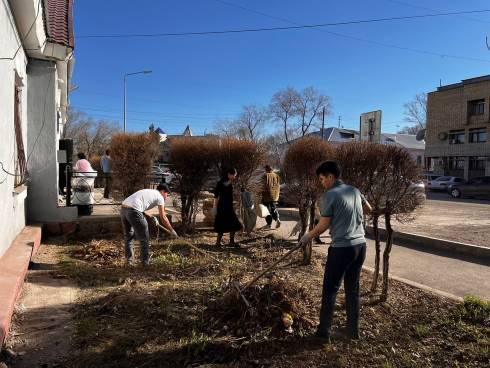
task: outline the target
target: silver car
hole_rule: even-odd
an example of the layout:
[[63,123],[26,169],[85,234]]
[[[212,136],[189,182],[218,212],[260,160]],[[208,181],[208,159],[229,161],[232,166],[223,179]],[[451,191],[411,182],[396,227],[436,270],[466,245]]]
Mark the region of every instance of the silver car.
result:
[[456,183],[463,183],[464,179],[452,176],[443,176],[439,177],[434,180],[429,181],[427,184],[427,188],[430,190],[435,191],[437,190],[442,191],[446,191],[449,186]]

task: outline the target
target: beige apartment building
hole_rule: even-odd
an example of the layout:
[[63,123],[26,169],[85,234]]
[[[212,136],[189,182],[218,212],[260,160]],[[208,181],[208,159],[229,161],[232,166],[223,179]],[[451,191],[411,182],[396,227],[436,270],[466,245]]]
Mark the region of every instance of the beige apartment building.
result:
[[425,139],[426,143],[425,154],[427,167],[432,168],[435,174],[456,176],[466,179],[482,176],[490,176],[490,142],[489,138],[490,128],[490,75],[463,80],[459,83],[439,87],[437,90],[428,94],[427,111],[427,127]]

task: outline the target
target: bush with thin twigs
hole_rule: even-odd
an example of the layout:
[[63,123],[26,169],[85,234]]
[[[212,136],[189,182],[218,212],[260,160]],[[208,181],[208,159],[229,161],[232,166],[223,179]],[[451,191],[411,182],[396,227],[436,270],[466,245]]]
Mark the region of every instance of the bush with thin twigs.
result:
[[147,176],[151,174],[152,164],[158,154],[159,142],[159,138],[157,134],[147,133],[142,134],[117,134],[112,137],[110,149],[111,153],[111,166],[113,173],[114,183],[114,187],[120,190],[124,196],[128,196],[137,191],[144,188],[147,180]]
[[[284,194],[288,196],[288,201],[297,204],[299,211],[301,228],[299,238],[307,231],[308,225],[311,230],[314,225],[315,209],[319,196],[322,191],[316,175],[316,169],[324,161],[333,159],[335,152],[332,146],[318,138],[312,137],[305,137],[289,145],[283,163],[283,168],[286,184],[286,189]],[[311,254],[312,248],[311,241],[303,250],[303,262],[308,265],[311,261]]]
[[217,161],[219,154],[219,143],[217,139],[213,137],[187,137],[172,141],[170,149],[170,162],[176,175],[177,189],[179,193],[181,202],[181,215],[183,230],[184,233],[191,232],[194,227],[198,208],[198,203],[199,195],[206,182],[214,175]]
[[226,138],[220,140],[219,156],[217,162],[220,175],[224,171],[230,168],[235,168],[238,173],[237,183],[236,187],[239,188],[243,187],[257,195],[258,188],[257,171],[265,162],[266,152],[264,146],[255,142],[247,140],[242,140],[234,138]]
[[376,291],[377,287],[381,262],[381,243],[379,231],[379,217],[384,216],[387,235],[383,257],[383,271],[381,299],[386,300],[388,292],[389,262],[393,241],[393,229],[391,225],[392,217],[401,222],[405,222],[413,219],[415,209],[422,203],[413,188],[413,184],[417,182],[420,174],[416,164],[405,149],[395,146],[358,142],[342,144],[337,150],[336,157],[342,168],[342,178],[345,182],[358,188],[366,197],[373,209],[371,216],[375,241],[375,269],[371,288],[372,292]]

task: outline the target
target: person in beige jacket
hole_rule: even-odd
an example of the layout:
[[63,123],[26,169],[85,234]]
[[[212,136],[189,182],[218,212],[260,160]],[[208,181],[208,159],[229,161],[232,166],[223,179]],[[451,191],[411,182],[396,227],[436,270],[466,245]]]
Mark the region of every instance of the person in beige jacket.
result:
[[280,177],[275,173],[273,171],[270,165],[264,165],[265,173],[262,179],[262,204],[268,208],[270,215],[266,217],[266,221],[268,229],[272,228],[272,220],[276,221],[276,228],[279,228],[281,224],[278,213],[277,208],[277,202],[279,201],[280,189]]

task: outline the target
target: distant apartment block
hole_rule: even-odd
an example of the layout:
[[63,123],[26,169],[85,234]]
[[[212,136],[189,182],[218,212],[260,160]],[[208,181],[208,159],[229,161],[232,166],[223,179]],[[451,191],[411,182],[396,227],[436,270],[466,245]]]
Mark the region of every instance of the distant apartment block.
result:
[[435,174],[456,176],[468,179],[481,176],[490,176],[490,142],[488,135],[490,128],[490,75],[463,80],[459,83],[439,87],[437,90],[428,94],[427,116],[426,145],[425,155],[428,166],[433,168]]

